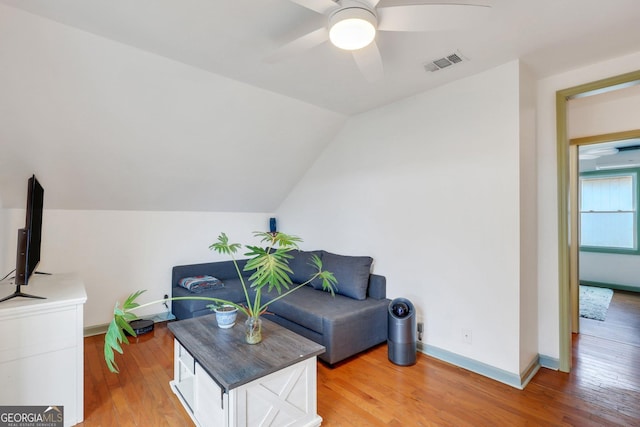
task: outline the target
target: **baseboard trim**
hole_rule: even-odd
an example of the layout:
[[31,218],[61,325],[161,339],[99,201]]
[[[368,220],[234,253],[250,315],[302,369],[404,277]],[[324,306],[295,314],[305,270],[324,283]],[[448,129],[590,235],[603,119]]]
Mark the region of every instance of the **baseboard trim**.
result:
[[536,355],[524,371],[520,375],[520,386],[517,388],[524,389],[539,370],[541,366],[540,363],[540,356]]
[[[109,323],[86,327],[83,330],[84,337],[94,336],[106,333],[109,327]],[[175,320],[175,316],[170,312],[162,312],[160,313],[152,314],[143,316],[140,318],[145,319],[152,320],[156,323],[167,321]]]
[[84,335],[84,337],[88,337],[97,335],[104,334],[107,332],[109,324],[100,324],[102,325],[98,325],[87,327],[85,327],[83,331]]
[[[419,342],[418,345],[418,350],[425,354],[454,365],[513,387],[522,390],[527,383],[523,383],[523,379],[521,375],[514,374],[492,366],[446,350]],[[526,377],[528,377],[527,382],[537,371],[539,366],[536,362],[536,366],[527,370]]]
[[548,356],[543,355],[539,355],[539,362],[540,366],[546,368],[554,370],[559,370],[560,364],[559,359]]
[[625,291],[636,292],[640,292],[640,287],[632,285],[619,284],[600,282],[594,281],[580,280],[581,285],[597,287],[609,288],[611,289]]
[[438,359],[510,386],[518,389],[523,390],[537,373],[541,367],[558,370],[559,366],[559,360],[548,356],[540,355],[536,355],[524,371],[519,375],[514,374],[452,352],[418,342],[417,345],[418,351]]

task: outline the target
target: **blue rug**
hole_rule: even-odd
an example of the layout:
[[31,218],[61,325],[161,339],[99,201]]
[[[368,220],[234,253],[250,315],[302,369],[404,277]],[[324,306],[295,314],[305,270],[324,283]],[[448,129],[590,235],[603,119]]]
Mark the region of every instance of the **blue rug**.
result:
[[595,287],[580,285],[579,306],[580,317],[602,321],[604,321],[606,317],[607,311],[613,295],[613,290],[605,288]]

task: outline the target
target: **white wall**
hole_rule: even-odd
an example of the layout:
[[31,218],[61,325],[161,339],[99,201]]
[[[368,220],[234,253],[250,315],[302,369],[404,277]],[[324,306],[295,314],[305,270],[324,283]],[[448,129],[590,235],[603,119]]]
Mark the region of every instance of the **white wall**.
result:
[[[278,210],[282,226],[307,236],[308,249],[321,248],[344,254],[371,255],[375,260],[374,271],[387,277],[388,298],[405,297],[413,302],[425,324],[425,343],[516,374],[520,373],[519,344],[520,304],[520,191],[519,63],[515,61],[494,69],[352,118]],[[472,344],[463,343],[462,329],[472,330]]]
[[536,133],[535,125],[536,121],[536,79],[526,67],[520,66],[520,83],[519,102],[520,120],[519,124],[520,134],[520,172],[520,308],[520,372],[524,373],[533,360],[537,360],[538,352],[538,339],[537,266],[538,262],[537,255],[537,184]]
[[567,105],[567,131],[569,139],[632,130],[640,128],[640,121],[638,114],[640,107],[640,86],[634,86],[602,94],[570,100]]
[[559,292],[557,183],[555,97],[557,91],[640,69],[640,52],[567,72],[540,80],[538,84],[537,127],[538,169],[538,213],[539,217],[538,236],[538,284],[539,353],[554,358],[559,358]]
[[627,289],[640,291],[640,257],[636,255],[626,255],[588,252],[580,252],[580,279],[586,281],[623,286]]
[[[599,95],[572,100],[567,104],[568,118],[568,132],[569,138],[574,138],[640,129],[640,119],[638,115],[640,108],[640,86],[631,87]],[[612,254],[588,252],[580,252],[579,275],[581,280],[637,287],[640,292],[640,256],[634,255]]]
[[[231,240],[239,243],[254,242],[252,231],[268,230],[268,219],[271,215],[264,213],[250,213],[150,212],[127,211],[44,210],[42,254],[38,271],[56,273],[77,272],[84,281],[88,297],[84,312],[84,326],[89,327],[109,323],[116,300],[122,302],[130,293],[142,289],[148,289],[139,302],[146,302],[161,298],[170,292],[171,266],[227,259],[208,249],[209,245],[215,241],[220,232],[226,232]],[[24,224],[24,209],[5,210],[4,230],[12,237]],[[1,239],[0,253],[4,253],[3,261],[4,271],[9,271],[15,267],[15,239]],[[162,304],[139,313],[159,313],[164,311]]]

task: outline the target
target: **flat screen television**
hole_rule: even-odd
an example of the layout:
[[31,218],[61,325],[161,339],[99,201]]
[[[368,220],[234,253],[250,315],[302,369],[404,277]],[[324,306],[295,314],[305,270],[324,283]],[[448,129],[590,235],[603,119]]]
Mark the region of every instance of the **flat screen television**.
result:
[[21,286],[27,285],[37,266],[40,260],[42,229],[44,190],[34,175],[28,181],[25,228],[18,229],[17,251],[16,262],[15,281],[16,289],[14,293],[0,300],[0,302],[19,297],[45,299],[42,297],[26,294],[21,291]]

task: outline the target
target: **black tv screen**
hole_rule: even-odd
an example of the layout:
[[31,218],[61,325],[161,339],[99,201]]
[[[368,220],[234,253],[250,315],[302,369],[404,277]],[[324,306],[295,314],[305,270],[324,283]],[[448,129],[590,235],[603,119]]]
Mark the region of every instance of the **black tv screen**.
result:
[[40,260],[42,228],[44,191],[34,174],[28,181],[26,215],[25,228],[19,230],[18,237],[18,245],[16,265],[16,285],[26,285]]

